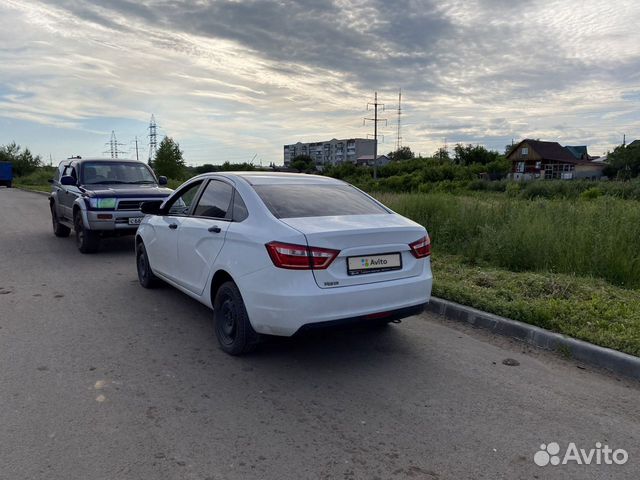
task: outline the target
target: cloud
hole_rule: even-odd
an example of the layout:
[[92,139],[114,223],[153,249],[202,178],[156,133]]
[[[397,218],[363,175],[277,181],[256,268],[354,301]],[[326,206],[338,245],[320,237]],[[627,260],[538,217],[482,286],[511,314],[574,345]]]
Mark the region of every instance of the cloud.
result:
[[[145,136],[145,123],[153,111],[164,131],[182,142],[187,157],[196,162],[247,159],[256,152],[267,161],[281,161],[282,144],[306,139],[366,136],[362,123],[366,103],[377,89],[392,121],[398,87],[405,93],[403,140],[417,151],[432,153],[443,141],[480,143],[502,150],[504,139],[528,136],[590,144],[597,151],[612,147],[621,131],[640,132],[638,84],[640,73],[640,35],[635,24],[640,7],[633,1],[608,2],[601,0],[570,1],[444,0],[342,0],[268,1],[106,0],[98,4],[82,0],[9,0],[0,6],[0,74],[4,88],[0,92],[0,116],[68,130],[70,138],[78,139],[85,133],[109,135],[115,118],[135,131],[119,131],[119,136]],[[103,132],[95,125],[102,118]],[[391,126],[384,133],[393,138]]]

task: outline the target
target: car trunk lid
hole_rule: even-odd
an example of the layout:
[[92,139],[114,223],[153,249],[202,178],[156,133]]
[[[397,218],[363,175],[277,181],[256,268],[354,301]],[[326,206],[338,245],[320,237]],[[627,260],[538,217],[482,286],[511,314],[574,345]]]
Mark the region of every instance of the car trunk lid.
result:
[[393,280],[419,275],[423,264],[412,255],[409,244],[423,237],[426,233],[424,228],[418,224],[399,215],[392,214],[333,216],[294,218],[285,218],[280,220],[304,234],[309,246],[340,250],[339,254],[327,269],[313,271],[317,285],[321,288],[335,288]]

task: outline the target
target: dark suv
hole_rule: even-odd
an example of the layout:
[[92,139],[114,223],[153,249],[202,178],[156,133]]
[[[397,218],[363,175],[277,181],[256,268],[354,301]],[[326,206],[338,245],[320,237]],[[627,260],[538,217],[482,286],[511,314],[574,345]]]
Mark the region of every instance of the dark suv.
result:
[[152,200],[162,200],[172,193],[171,189],[161,187],[167,184],[167,177],[157,177],[147,164],[135,160],[113,159],[89,159],[74,158],[61,162],[54,178],[50,180],[52,190],[49,197],[54,235],[61,237],[69,236],[71,229],[75,229],[77,246],[82,253],[93,253],[97,251],[101,238],[108,236],[134,234],[144,215],[139,209],[142,202]]

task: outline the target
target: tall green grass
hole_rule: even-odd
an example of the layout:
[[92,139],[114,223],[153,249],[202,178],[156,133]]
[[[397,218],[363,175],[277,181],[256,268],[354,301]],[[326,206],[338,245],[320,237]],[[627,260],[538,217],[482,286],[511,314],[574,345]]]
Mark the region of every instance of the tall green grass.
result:
[[592,276],[602,278],[616,285],[632,288],[640,288],[640,203],[606,196],[587,200],[545,199],[525,200],[506,197],[459,196],[443,193],[424,194],[380,194],[376,196],[391,208],[425,226],[432,237],[435,250],[450,254],[461,255],[469,264],[484,263],[514,271],[545,271]]

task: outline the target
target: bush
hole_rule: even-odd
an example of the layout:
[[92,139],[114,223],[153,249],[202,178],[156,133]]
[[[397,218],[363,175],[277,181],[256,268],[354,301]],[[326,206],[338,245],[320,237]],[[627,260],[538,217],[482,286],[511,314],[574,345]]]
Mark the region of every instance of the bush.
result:
[[596,187],[592,187],[580,193],[580,198],[587,200],[590,200],[595,199],[603,195],[604,193],[601,188]]

